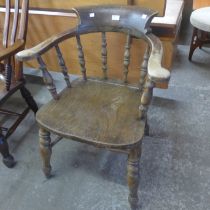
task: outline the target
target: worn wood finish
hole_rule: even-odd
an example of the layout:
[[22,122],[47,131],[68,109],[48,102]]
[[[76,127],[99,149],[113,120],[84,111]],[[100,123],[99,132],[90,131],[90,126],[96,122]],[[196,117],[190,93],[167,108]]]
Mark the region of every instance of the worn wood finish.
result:
[[38,57],[37,60],[40,65],[40,68],[39,68],[42,72],[44,82],[52,96],[55,100],[58,100],[59,98],[53,79],[51,75],[47,69],[46,65],[41,57]]
[[[36,118],[39,124],[44,128],[54,132],[59,135],[96,145],[113,148],[125,147],[135,145],[143,137],[144,127],[144,122],[138,119],[138,108],[140,104],[140,100],[138,88],[130,88],[124,85],[116,85],[108,82],[89,80],[85,81],[81,80],[73,82],[71,89],[65,89],[60,96],[59,103],[54,100],[42,107],[37,114]],[[62,121],[62,127],[60,126]]]
[[[184,3],[180,0],[167,0],[166,16],[155,18],[152,25],[155,34],[158,35],[163,43],[164,52],[162,64],[166,69],[171,69],[176,51],[176,36],[181,18],[181,9],[179,5]],[[53,34],[66,30],[67,27],[73,27],[77,22],[77,18],[71,16],[71,12],[67,17],[63,10],[59,15],[51,15],[43,13],[42,15],[32,14],[29,15],[29,25],[27,48],[30,48]],[[107,57],[109,70],[109,78],[117,79],[121,75],[122,67],[121,56],[123,56],[124,50],[123,45],[124,47],[125,36],[112,34],[107,33],[107,44],[112,48]],[[90,51],[86,55],[85,59],[87,60],[86,66],[90,75],[95,76],[99,76],[100,72],[95,68],[101,64],[99,49],[100,51],[101,35],[95,36],[87,36],[81,37],[85,51]],[[141,41],[133,40],[131,51],[131,56],[130,69],[132,69],[132,74],[128,74],[128,81],[136,83],[138,82],[139,70],[139,57],[141,58],[144,51],[144,43]],[[57,67],[57,59],[50,59],[55,56],[54,51],[49,51],[43,57],[49,69],[54,71],[59,70]],[[68,54],[64,53],[66,64],[71,73],[78,74],[79,70],[76,59],[70,60]],[[69,48],[71,48],[70,57],[77,53],[77,51],[72,40],[68,40],[67,42],[60,45],[62,52],[68,52]],[[35,1],[36,4],[47,4],[51,2],[50,6],[54,7],[57,4],[63,5],[63,8],[67,8],[65,4],[73,1],[54,1]],[[37,61],[31,61],[24,64],[32,68],[37,68]],[[167,85],[161,83],[157,86],[166,89]],[[160,4],[154,4],[154,1],[149,0],[154,6],[158,6]],[[81,1],[81,5],[87,3]],[[45,27],[45,26],[53,25],[53,27]],[[30,0],[30,5],[34,6],[32,4]],[[117,63],[118,59],[121,61]],[[73,3],[77,4],[77,1]],[[56,8],[60,8],[58,5]],[[1,15],[0,17],[0,23],[1,21]]]
[[[88,16],[90,12],[94,12],[93,8],[88,8],[88,10],[84,12],[84,8],[79,9],[82,11],[76,11],[77,13],[81,12],[83,16],[80,16],[79,33],[82,34],[94,32],[104,31],[121,32],[127,32],[129,29],[129,34],[137,38],[141,38],[148,42],[152,47],[151,55],[149,60],[149,64],[148,73],[155,81],[160,82],[163,80],[167,81],[170,76],[170,72],[167,70],[161,67],[161,62],[163,54],[163,49],[160,40],[155,36],[149,33],[147,37],[143,34],[147,33],[149,25],[148,24],[152,19],[156,13],[152,11],[144,9],[138,15],[138,7],[128,7],[128,11],[136,12],[136,16],[139,16],[140,22],[140,28],[138,21],[129,26],[131,19],[128,18],[127,15],[123,16],[123,7],[120,8],[114,7],[114,12],[121,14],[121,21],[117,22],[120,24],[117,28],[115,22],[110,19],[106,20],[102,23],[99,19],[100,16],[102,20],[107,17],[103,14],[103,10],[98,7],[95,8],[99,8],[98,14],[98,18],[92,21],[90,17]],[[68,30],[60,34],[53,36],[45,41],[32,48],[17,54],[16,58],[21,61],[26,61],[38,57],[58,43],[75,36],[77,28]],[[86,78],[86,71],[84,57],[80,38],[77,34],[76,38],[78,47],[79,61],[84,78]],[[147,18],[142,18],[143,13]],[[108,17],[112,17],[110,13]],[[101,24],[101,27],[97,26]],[[155,74],[157,70],[158,74]],[[111,13],[111,11],[108,12]]]
[[128,82],[127,78],[129,69],[130,59],[130,54],[131,40],[131,36],[129,35],[127,35],[126,43],[125,45],[124,60],[124,82]]
[[85,61],[84,54],[81,42],[80,37],[79,35],[76,35],[77,45],[78,52],[78,56],[80,67],[81,72],[83,76],[83,79],[86,80],[87,78],[86,74],[86,70]]
[[64,78],[66,82],[67,87],[71,87],[70,78],[68,74],[68,70],[67,68],[64,60],[60,49],[58,45],[55,45],[55,47],[58,59],[58,62],[60,66],[62,72],[64,76]]
[[147,112],[153,95],[154,82],[149,78],[148,77],[144,85],[144,89],[141,97],[141,105],[139,107],[139,115],[140,119],[147,119]]
[[[162,42],[164,50],[162,64],[166,69],[171,69],[176,51],[176,39],[181,19],[181,13],[183,4],[182,0],[167,0],[166,16],[153,19],[152,27],[156,35],[158,35]],[[65,13],[61,13],[57,16],[43,13],[43,15],[30,14],[29,19],[29,28],[27,48],[30,48],[53,34],[66,30],[66,28],[75,26],[77,22],[77,18],[72,16],[71,12],[68,17]],[[108,65],[109,69],[108,73],[110,78],[117,79],[122,75],[122,62],[124,50],[124,44],[126,37],[122,34],[107,33],[107,43],[109,47],[109,52],[107,56]],[[81,39],[85,53],[86,67],[88,70],[88,75],[95,76],[99,76],[101,75],[97,68],[101,63],[101,58],[100,54],[101,46],[101,34],[91,36],[81,36]],[[132,47],[130,51],[132,59],[131,59],[129,67],[132,71],[132,74],[128,74],[128,82],[138,83],[139,69],[139,59],[143,58],[145,43],[141,40],[133,40]],[[67,66],[74,75],[81,71],[78,65],[77,59],[69,59],[69,56],[72,57],[78,53],[73,40],[68,40],[65,42],[60,44],[59,46],[62,52],[68,52],[69,48],[71,49],[70,55],[67,53],[63,53],[64,58]],[[53,71],[61,70],[57,68],[57,59],[50,59],[55,56],[54,51],[49,51],[43,57],[49,69]],[[37,61],[29,61],[24,64],[32,68],[37,68]],[[167,84],[160,83],[157,87],[163,88],[167,88]],[[47,25],[53,25],[55,27],[44,27]],[[39,37],[35,35],[39,33]]]
[[129,190],[129,195],[128,200],[130,204],[132,210],[138,210],[139,208],[138,190],[139,184],[139,170],[141,151],[141,144],[143,142],[140,142],[140,144],[135,148],[131,150],[130,151],[128,155],[127,168],[127,179]]
[[50,160],[52,152],[51,143],[50,132],[49,132],[44,129],[40,128],[39,130],[40,144],[40,153],[43,160],[43,171],[46,177],[49,178],[51,173],[51,167]]
[[[169,71],[163,68],[161,64],[163,53],[162,45],[159,39],[151,33],[150,26],[151,21],[155,14],[153,11],[134,7],[104,6],[102,7],[96,6],[94,7],[85,7],[74,9],[80,20],[77,27],[68,30],[52,37],[32,48],[18,53],[15,57],[21,61],[28,61],[32,59],[38,59],[43,73],[43,78],[53,97],[51,101],[40,108],[36,115],[37,121],[40,127],[40,149],[43,161],[43,170],[45,175],[49,178],[51,169],[50,161],[51,153],[51,147],[55,145],[50,139],[50,132],[58,135],[58,142],[61,137],[93,145],[99,147],[106,148],[116,152],[123,152],[128,154],[128,172],[129,202],[132,210],[138,210],[139,159],[141,152],[141,142],[148,127],[147,122],[147,111],[152,98],[152,92],[156,82],[165,82],[169,80],[170,76]],[[80,78],[72,82],[71,88],[66,87],[58,94],[52,93],[54,89],[53,79],[50,75],[42,58],[49,51],[63,42],[70,39],[73,40],[78,50],[78,58],[68,58],[71,59],[76,59],[81,69],[82,75]],[[124,33],[127,38],[123,44],[124,51],[124,55],[121,60],[122,64],[121,74],[123,79],[119,81],[108,79],[111,69],[108,70],[107,59],[110,52],[106,37],[108,32]],[[147,49],[141,69],[144,75],[140,78],[140,74],[138,77],[140,84],[143,88],[129,84],[127,78],[129,74],[132,74],[132,68],[128,71],[131,58],[130,50],[132,47],[131,37],[137,40],[141,39],[146,43]],[[88,60],[85,60],[87,51],[86,51],[81,38],[87,34],[92,35],[99,32],[101,41],[98,57],[100,61],[97,71],[102,75],[102,79],[96,78],[92,78],[88,76]],[[56,56],[60,57],[60,51]],[[120,59],[115,62],[119,63]]]
[[[18,61],[14,62],[14,57],[17,52],[24,49],[26,40],[27,25],[28,19],[28,0],[15,0],[14,4],[13,24],[10,17],[11,7],[11,0],[6,0],[5,7],[6,8],[4,22],[4,27],[3,34],[0,38],[2,39],[2,45],[0,45],[0,61],[1,65],[0,78],[0,106],[3,105],[12,94],[19,90],[22,96],[26,102],[28,106],[22,113],[16,113],[16,119],[10,128],[4,128],[2,124],[0,127],[0,132],[2,140],[1,142],[0,151],[3,157],[3,163],[8,167],[12,167],[16,164],[14,158],[10,155],[8,146],[7,139],[16,129],[20,123],[31,109],[35,112],[39,109],[38,108],[33,98],[28,90],[24,86],[25,82],[22,76],[22,62]],[[0,114],[11,116],[14,116],[14,113],[0,108]],[[19,6],[22,5],[20,15],[19,12]]]
[[140,76],[139,85],[140,93],[144,92],[143,91],[143,87],[145,82],[145,78],[147,74],[148,68],[148,63],[150,51],[150,49],[149,44],[146,48],[143,59],[143,61],[140,68]]

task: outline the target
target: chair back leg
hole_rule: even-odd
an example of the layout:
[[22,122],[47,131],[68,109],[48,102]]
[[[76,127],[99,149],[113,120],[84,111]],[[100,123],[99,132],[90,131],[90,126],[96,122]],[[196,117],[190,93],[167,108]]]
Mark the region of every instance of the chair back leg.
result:
[[22,96],[25,100],[30,109],[35,113],[38,111],[38,107],[34,99],[28,89],[24,86],[22,86],[20,90]]
[[3,158],[3,163],[9,168],[10,168],[14,167],[16,163],[13,157],[9,152],[9,149],[8,144],[5,137],[4,138],[3,134],[0,133],[0,152]]

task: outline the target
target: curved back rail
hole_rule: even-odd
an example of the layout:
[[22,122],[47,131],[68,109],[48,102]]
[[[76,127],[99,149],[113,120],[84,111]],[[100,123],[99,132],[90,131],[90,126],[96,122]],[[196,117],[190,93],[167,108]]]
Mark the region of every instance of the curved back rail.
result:
[[158,13],[149,9],[145,9],[137,7],[131,6],[121,6],[103,6],[85,7],[75,8],[74,10],[79,18],[79,23],[78,28],[81,33],[85,32],[85,33],[97,31],[104,32],[111,31],[119,32],[121,31],[126,33],[128,30],[131,35],[137,36],[141,36],[141,34],[145,34],[148,32],[152,18]]
[[142,92],[140,114],[142,118],[145,114],[148,106],[150,102],[152,94],[152,90],[156,81],[167,81],[171,74],[161,66],[162,54],[162,46],[160,40],[152,34],[149,27],[152,19],[157,13],[151,10],[132,6],[92,6],[90,7],[82,7],[74,9],[79,19],[79,24],[74,28],[52,37],[32,48],[21,52],[16,55],[16,58],[21,61],[24,61],[36,58],[40,66],[40,68],[43,73],[43,77],[46,84],[54,99],[59,100],[59,95],[56,90],[52,77],[48,71],[45,63],[41,56],[50,49],[53,48],[56,50],[59,64],[68,88],[71,87],[67,69],[60,49],[58,44],[69,38],[75,38],[78,51],[78,59],[82,75],[84,80],[87,80],[86,69],[86,64],[81,35],[93,33],[97,32],[101,33],[101,60],[102,62],[101,67],[104,80],[108,78],[107,52],[108,54],[107,45],[106,32],[118,32],[126,34],[127,38],[124,47],[125,48],[123,62],[123,71],[124,82],[127,83],[127,77],[129,69],[130,59],[130,50],[133,37],[139,39],[145,40],[148,46],[144,58],[143,62],[140,68],[141,69],[139,85]]

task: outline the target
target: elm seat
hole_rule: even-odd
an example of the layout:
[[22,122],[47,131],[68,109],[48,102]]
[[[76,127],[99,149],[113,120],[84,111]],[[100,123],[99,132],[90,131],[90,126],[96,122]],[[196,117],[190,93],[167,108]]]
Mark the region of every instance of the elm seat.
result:
[[70,89],[65,89],[62,93],[58,104],[58,101],[52,100],[38,111],[36,118],[39,124],[43,127],[49,130],[53,130],[57,135],[63,135],[68,138],[80,139],[80,141],[85,141],[91,144],[97,144],[103,146],[109,145],[109,147],[120,147],[137,144],[141,138],[142,139],[144,132],[144,124],[146,123],[138,118],[138,108],[140,104],[138,88],[130,88],[125,85],[118,85],[106,82],[90,80],[86,81],[80,80],[73,83]]
[[190,49],[189,54],[189,60],[191,60],[194,52],[197,47],[201,48],[203,45],[204,44],[208,44],[210,43],[210,39],[209,35],[210,31],[210,7],[205,7],[203,8],[198,9],[194,11],[193,11],[190,17],[190,21],[193,27],[193,32]]

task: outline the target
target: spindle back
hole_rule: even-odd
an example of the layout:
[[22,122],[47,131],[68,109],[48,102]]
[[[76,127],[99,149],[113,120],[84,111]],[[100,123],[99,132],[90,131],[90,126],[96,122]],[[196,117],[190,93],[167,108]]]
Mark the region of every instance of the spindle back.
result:
[[148,41],[145,35],[150,32],[150,25],[153,18],[158,13],[152,10],[131,6],[118,6],[120,5],[113,6],[107,5],[105,6],[101,6],[81,7],[73,9],[77,15],[79,19],[79,23],[77,29],[77,33],[76,37],[77,43],[79,61],[81,69],[84,79],[86,79],[86,75],[85,58],[80,38],[80,35],[85,34],[97,32],[101,32],[101,51],[102,65],[103,75],[104,79],[107,79],[107,45],[106,32],[121,32],[127,35],[125,46],[124,54],[123,63],[124,82],[127,82],[127,78],[130,61],[130,55],[131,41],[132,37],[140,38]]
[[[59,65],[67,85],[67,87],[71,87],[70,81],[68,73],[72,72],[65,64],[64,57],[59,47],[60,43],[68,39],[73,38],[76,42],[78,53],[78,59],[81,72],[85,81],[87,79],[86,68],[86,60],[85,51],[83,45],[83,36],[87,34],[96,33],[96,32],[101,34],[101,67],[104,80],[108,78],[108,67],[107,56],[108,52],[107,45],[108,41],[106,37],[106,32],[117,32],[126,34],[127,37],[124,45],[123,68],[122,70],[124,83],[127,83],[127,78],[131,55],[130,50],[133,37],[145,40],[147,44],[147,49],[144,56],[142,65],[140,67],[139,81],[140,91],[145,85],[149,88],[154,86],[154,82],[150,81],[161,80],[167,80],[170,75],[167,70],[165,70],[161,67],[162,51],[162,46],[160,40],[151,33],[150,26],[152,19],[157,13],[151,10],[132,6],[104,6],[100,6],[82,7],[74,9],[79,19],[79,23],[76,27],[49,38],[33,48],[21,52],[16,55],[16,58],[21,61],[25,61],[36,58],[40,66],[40,70],[42,71],[45,84],[46,84],[54,99],[58,100],[59,98],[51,75],[48,70],[42,55],[52,48],[56,51]],[[148,72],[149,74],[150,82],[146,84]],[[150,65],[149,72],[147,66]],[[69,57],[70,61],[73,58]],[[156,72],[160,71],[160,73]]]

